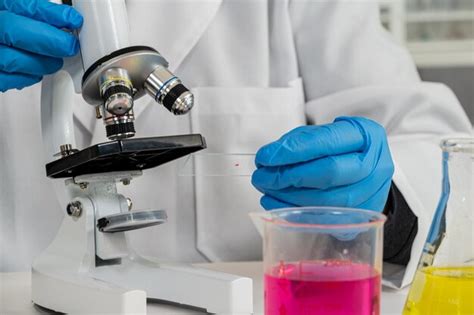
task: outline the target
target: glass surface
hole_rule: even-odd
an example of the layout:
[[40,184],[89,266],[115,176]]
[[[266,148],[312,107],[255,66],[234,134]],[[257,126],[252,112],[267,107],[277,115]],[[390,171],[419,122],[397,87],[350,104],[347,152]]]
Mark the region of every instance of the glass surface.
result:
[[101,232],[110,233],[120,232],[134,230],[152,226],[160,224],[165,223],[167,219],[166,211],[162,210],[145,210],[143,211],[137,211],[125,213],[119,213],[103,217],[98,220],[98,227]]
[[380,291],[382,267],[383,232],[384,215],[377,212],[345,208],[312,207],[308,208],[294,208],[251,214],[264,222],[264,253],[265,315],[284,314],[288,315],[305,314],[311,315],[328,314],[352,314],[369,315],[380,314]]
[[442,192],[440,200],[434,216],[418,267],[404,310],[404,315],[417,314],[443,315],[448,314],[474,314],[474,204],[474,138],[444,140],[441,145],[443,152],[443,169]]
[[407,38],[410,42],[431,41],[469,40],[474,39],[474,19],[469,21],[441,21],[429,22],[425,21],[421,22],[414,22],[407,25]]
[[255,163],[255,154],[243,154],[239,153],[235,154],[205,153],[196,153],[188,156],[182,160],[180,165],[179,176],[196,176],[200,177],[229,176],[239,176],[250,177],[256,168]]
[[182,209],[193,209],[187,212],[189,216],[195,216],[197,247],[200,253],[212,261],[239,261],[243,260],[250,261],[261,260],[262,250],[262,244],[259,236],[249,217],[249,213],[261,207],[259,201],[261,194],[251,185],[251,176],[256,168],[255,163],[255,154],[230,154],[196,153],[183,160],[178,171],[178,190],[185,192],[177,205]]
[[[474,0],[406,0],[406,35],[408,42],[419,43],[425,42],[434,44],[434,46],[419,47],[415,49],[434,50],[439,50],[440,53],[444,52],[464,50],[471,51],[473,46],[468,42],[474,39]],[[447,47],[452,43],[454,47]]]
[[474,1],[470,0],[406,0],[406,7],[409,12],[426,11],[437,11],[448,12],[458,10],[472,10],[474,7]]

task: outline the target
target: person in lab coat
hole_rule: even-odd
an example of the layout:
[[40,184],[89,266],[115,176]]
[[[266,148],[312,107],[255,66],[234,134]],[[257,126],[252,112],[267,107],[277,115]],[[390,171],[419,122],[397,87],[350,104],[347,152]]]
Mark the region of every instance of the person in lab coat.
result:
[[[168,59],[171,68],[195,94],[195,107],[190,115],[176,118],[145,97],[135,103],[137,136],[202,133],[208,142],[208,153],[257,153],[257,169],[251,181],[263,194],[262,205],[266,208],[320,204],[339,206],[359,206],[385,212],[389,217],[385,234],[385,281],[396,287],[406,285],[412,278],[440,191],[441,181],[439,139],[449,134],[469,134],[471,125],[453,93],[442,84],[421,82],[411,58],[381,27],[377,1],[312,0],[213,1],[158,1],[126,0],[132,44],[155,47]],[[85,21],[71,8],[48,3],[44,0],[0,0],[0,80],[2,120],[0,131],[0,271],[27,270],[33,260],[52,240],[63,216],[67,199],[63,194],[62,183],[46,179],[44,169],[43,148],[40,130],[40,85],[32,85],[62,67],[62,58],[78,53],[77,39],[62,29],[78,29]],[[179,182],[179,163],[172,163],[148,171],[120,191],[133,200],[134,209],[161,208],[168,210],[169,222],[161,226],[130,233],[133,246],[139,253],[155,256],[162,260],[198,261],[247,260],[258,259],[261,254],[261,242],[247,215],[254,210],[260,195],[248,182],[230,183],[234,179],[208,180],[196,186],[195,198],[188,198],[193,192],[192,181]],[[106,139],[102,122],[95,119],[94,112],[77,94],[74,115],[78,147],[82,148]],[[241,188],[226,194],[235,184]]]

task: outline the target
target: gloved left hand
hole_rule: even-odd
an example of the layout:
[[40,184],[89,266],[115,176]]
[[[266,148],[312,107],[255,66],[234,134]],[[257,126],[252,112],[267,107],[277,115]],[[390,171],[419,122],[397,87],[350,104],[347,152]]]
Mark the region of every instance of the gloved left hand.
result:
[[80,28],[83,22],[82,16],[71,6],[54,4],[46,0],[0,0],[0,91],[4,92],[12,88],[20,89],[34,84],[40,81],[44,75],[53,73],[61,69],[63,62],[63,57],[69,57],[75,55],[79,49],[79,43],[74,35],[62,29],[72,30]]
[[261,198],[261,205],[267,210],[285,207],[312,206],[335,206],[359,208],[380,211],[384,209],[390,187],[394,168],[390,153],[384,128],[372,120],[356,117],[339,117],[331,124],[319,126],[303,126],[295,129],[284,135],[278,140],[263,147],[257,152],[256,161],[257,168],[252,177],[252,184],[265,195]]

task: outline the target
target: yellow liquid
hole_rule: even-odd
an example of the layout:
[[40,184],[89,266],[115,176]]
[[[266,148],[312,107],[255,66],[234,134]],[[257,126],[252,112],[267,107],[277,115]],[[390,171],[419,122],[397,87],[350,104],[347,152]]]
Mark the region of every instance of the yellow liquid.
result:
[[402,315],[463,315],[474,314],[474,266],[468,266],[464,267],[427,267],[417,271]]

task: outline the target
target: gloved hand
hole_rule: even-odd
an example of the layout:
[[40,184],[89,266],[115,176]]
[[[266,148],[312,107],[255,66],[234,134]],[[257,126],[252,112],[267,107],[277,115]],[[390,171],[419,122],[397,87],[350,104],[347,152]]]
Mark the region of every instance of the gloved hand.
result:
[[53,4],[46,0],[0,0],[0,91],[4,92],[12,88],[20,89],[39,82],[44,74],[50,74],[59,70],[63,64],[62,58],[75,55],[79,49],[78,41],[74,35],[60,29],[67,29],[72,30],[81,27],[83,20],[82,16],[70,6]]
[[335,206],[359,208],[380,211],[384,209],[390,187],[394,168],[390,153],[384,128],[375,122],[365,118],[353,117],[339,117],[331,124],[319,126],[303,126],[295,129],[284,135],[278,140],[262,147],[257,153],[256,160],[257,169],[252,176],[252,184],[265,195],[261,198],[261,205],[267,210],[285,207],[312,206]]

